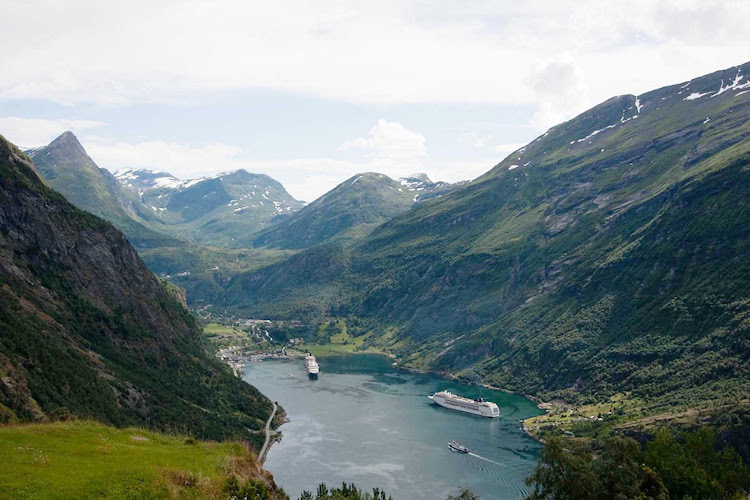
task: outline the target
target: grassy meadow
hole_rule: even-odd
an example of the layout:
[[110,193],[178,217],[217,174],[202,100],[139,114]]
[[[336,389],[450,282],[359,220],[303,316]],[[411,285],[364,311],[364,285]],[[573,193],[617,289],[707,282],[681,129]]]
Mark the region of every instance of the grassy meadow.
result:
[[0,470],[0,498],[220,498],[225,484],[231,474],[242,480],[261,475],[260,468],[254,456],[245,445],[237,442],[216,442],[198,441],[179,436],[164,435],[136,428],[119,429],[88,421],[71,421],[45,424],[12,425],[0,428],[0,454],[3,458]]

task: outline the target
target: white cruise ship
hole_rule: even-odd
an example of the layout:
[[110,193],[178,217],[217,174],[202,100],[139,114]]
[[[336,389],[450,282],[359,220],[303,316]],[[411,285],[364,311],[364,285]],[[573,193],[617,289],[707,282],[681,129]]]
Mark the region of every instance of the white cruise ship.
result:
[[316,360],[315,356],[309,353],[305,357],[305,364],[308,374],[309,378],[314,380],[318,378],[319,366]]
[[496,418],[500,415],[498,406],[492,402],[484,401],[481,397],[474,400],[455,395],[447,391],[440,391],[428,397],[434,402],[443,407],[454,410],[491,418]]

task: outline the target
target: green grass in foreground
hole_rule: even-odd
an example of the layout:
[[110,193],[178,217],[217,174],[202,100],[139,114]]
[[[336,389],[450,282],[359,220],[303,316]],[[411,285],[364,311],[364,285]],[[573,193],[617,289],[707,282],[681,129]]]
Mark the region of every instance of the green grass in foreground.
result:
[[169,497],[192,498],[220,498],[222,489],[229,475],[235,474],[242,479],[260,475],[260,469],[253,455],[242,444],[234,442],[221,443],[196,441],[176,436],[168,436],[134,428],[118,429],[87,421],[74,421],[45,424],[14,425],[0,428],[0,454],[2,461],[0,468],[0,498],[162,498]]

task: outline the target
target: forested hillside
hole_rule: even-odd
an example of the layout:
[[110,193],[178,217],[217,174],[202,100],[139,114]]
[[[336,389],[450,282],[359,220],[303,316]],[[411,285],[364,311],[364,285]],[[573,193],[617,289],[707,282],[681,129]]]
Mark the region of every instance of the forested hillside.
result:
[[248,315],[317,318],[332,316],[362,319],[379,333],[379,344],[397,354],[408,367],[443,371],[545,397],[590,398],[625,392],[648,399],[655,408],[747,398],[750,378],[750,333],[747,319],[750,312],[750,205],[750,64],[746,64],[640,95],[617,96],[554,128],[508,157],[481,178],[444,197],[427,202],[383,224],[353,248],[332,245],[303,252],[277,264],[238,276],[229,283],[224,304]]
[[71,414],[117,425],[139,425],[206,438],[240,437],[256,444],[263,436],[251,431],[262,429],[271,411],[271,403],[255,389],[233,376],[229,369],[206,352],[195,321],[186,308],[182,294],[174,286],[161,282],[147,269],[125,237],[109,223],[73,207],[60,195],[43,184],[25,155],[0,136],[0,422],[56,419]]
[[286,249],[304,249],[323,243],[335,242],[342,243],[362,238],[379,225],[408,210],[417,202],[443,195],[455,189],[458,185],[441,182],[432,182],[425,174],[414,174],[407,178],[395,180],[383,174],[368,172],[353,176],[286,219],[262,231],[251,238],[252,246]]

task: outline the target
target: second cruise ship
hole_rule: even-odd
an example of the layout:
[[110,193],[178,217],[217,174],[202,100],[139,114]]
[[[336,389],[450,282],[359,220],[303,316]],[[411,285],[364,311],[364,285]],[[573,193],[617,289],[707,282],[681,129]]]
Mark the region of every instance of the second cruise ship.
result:
[[305,357],[305,364],[308,374],[309,378],[314,380],[318,378],[319,366],[316,360],[315,356],[309,353]]
[[428,397],[437,404],[446,408],[485,417],[496,418],[500,415],[498,406],[492,402],[486,401],[482,398],[478,398],[474,400],[455,395],[447,391],[439,391]]

